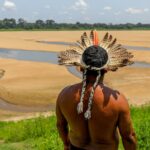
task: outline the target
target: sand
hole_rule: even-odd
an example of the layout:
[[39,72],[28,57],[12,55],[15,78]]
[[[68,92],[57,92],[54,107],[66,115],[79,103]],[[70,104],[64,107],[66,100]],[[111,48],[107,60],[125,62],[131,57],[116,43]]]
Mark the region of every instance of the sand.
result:
[[106,84],[114,89],[116,89],[120,92],[123,93],[128,100],[129,102],[129,104],[136,106],[145,105],[150,103],[150,67],[149,69],[141,68],[124,68],[122,69],[121,69],[116,72],[110,72],[106,74],[106,76],[105,80]]
[[[10,103],[18,105],[29,106],[45,106],[51,104],[55,104],[58,94],[65,86],[76,83],[81,81],[81,80],[69,73],[65,67],[46,63],[23,61],[16,60],[10,59],[0,59],[0,69],[5,69],[5,75],[0,80],[0,98]],[[0,32],[0,48],[5,48],[33,50],[52,51],[56,51],[65,50],[67,46],[57,45],[52,45],[40,43],[35,41],[56,41],[73,42],[77,40],[80,35],[83,31],[53,31],[39,32],[33,31],[35,32]],[[107,85],[111,86],[112,88],[117,89],[121,92],[125,94],[130,104],[139,105],[145,104],[150,102],[150,69],[140,68],[125,68],[115,73],[111,73],[107,74],[105,81]],[[118,38],[118,41],[125,45],[135,46],[150,47],[150,31],[109,31]],[[134,61],[141,61],[150,62],[150,51],[136,51],[132,51],[135,56]],[[13,114],[4,110],[0,110],[0,116],[10,116]],[[104,31],[99,33],[102,38],[104,33]],[[19,113],[13,112],[14,116]]]
[[139,51],[141,50],[138,51],[134,50],[130,50],[130,53],[131,51],[134,56],[133,61],[147,62],[150,63],[150,51],[143,51],[145,50],[141,51],[143,50]]
[[74,83],[79,81],[80,80],[76,77],[70,74],[64,66],[52,65],[53,64],[43,63],[22,61],[20,61],[8,59],[0,59],[0,68],[5,68],[5,75],[0,81],[0,97],[5,100],[11,103],[19,105],[33,106],[40,105],[46,105],[50,103],[55,103],[56,101],[57,96],[61,89],[66,86]]

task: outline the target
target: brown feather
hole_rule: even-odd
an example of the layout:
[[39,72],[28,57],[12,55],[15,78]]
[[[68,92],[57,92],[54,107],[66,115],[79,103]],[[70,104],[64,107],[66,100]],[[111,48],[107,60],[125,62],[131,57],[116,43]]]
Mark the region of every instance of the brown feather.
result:
[[88,37],[86,32],[84,32],[83,35],[84,40],[86,47],[92,46],[91,45],[91,43],[89,38]]
[[112,38],[113,38],[111,34],[108,39],[108,42],[111,42]]
[[93,45],[94,35],[94,30],[92,30],[90,34],[90,38]]
[[112,42],[112,43],[109,44],[108,48],[112,48],[116,43],[117,41],[116,37]]
[[81,42],[82,46],[84,46],[86,48],[90,46],[91,46],[90,41],[85,31],[81,37]]
[[108,39],[108,34],[109,36],[108,32],[107,32],[104,37],[102,41],[102,42],[106,42]]
[[63,64],[70,65],[76,64],[80,62],[80,59],[81,55],[79,53],[74,50],[70,49],[71,50],[67,50],[62,52],[61,51],[58,57],[60,59],[58,61],[60,65],[65,65]]
[[76,41],[77,46],[83,50],[84,52],[84,48],[81,42],[80,41]]

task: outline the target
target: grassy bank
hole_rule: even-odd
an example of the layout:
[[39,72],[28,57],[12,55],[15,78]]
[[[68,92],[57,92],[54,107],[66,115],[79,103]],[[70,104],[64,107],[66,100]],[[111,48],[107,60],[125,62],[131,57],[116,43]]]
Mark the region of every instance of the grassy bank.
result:
[[[56,118],[57,117],[54,116],[47,118],[40,118],[22,121],[16,123],[10,122],[8,123],[4,122],[0,122],[0,150],[52,150],[63,150],[61,141],[58,135],[55,124],[56,124]],[[131,108],[131,114],[138,140],[138,144],[139,150],[149,150],[150,148],[150,106],[146,106],[148,107],[135,108]],[[121,143],[119,150],[123,150]]]

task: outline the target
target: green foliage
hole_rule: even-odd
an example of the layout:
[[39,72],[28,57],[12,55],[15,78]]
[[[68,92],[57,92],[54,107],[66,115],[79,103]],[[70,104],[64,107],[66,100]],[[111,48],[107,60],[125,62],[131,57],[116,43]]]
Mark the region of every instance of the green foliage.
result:
[[0,140],[4,140],[6,142],[1,145],[0,148],[0,150],[3,149],[8,149],[10,145],[10,148],[15,147],[15,144],[13,145],[9,143],[18,143],[19,141],[19,146],[21,142],[22,144],[20,145],[27,145],[22,147],[29,147],[25,149],[29,149],[44,150],[61,150],[62,145],[61,141],[57,132],[55,123],[56,121],[56,117],[53,116],[53,117],[48,118],[44,118],[40,117],[36,119],[27,120],[18,122],[16,123],[12,122],[6,123],[1,122],[0,125]]
[[[39,117],[39,118],[28,120],[21,121],[16,123],[12,122],[7,123],[1,122],[0,121],[0,150],[52,150],[63,150],[63,145],[59,137],[56,127],[56,118],[57,117],[53,116],[52,117],[46,118]],[[138,142],[138,149],[141,150],[149,150],[150,148],[150,106],[144,106],[146,107],[136,108],[131,108],[131,114],[134,126],[135,131],[136,131]],[[119,149],[119,150],[123,150],[123,147],[121,143]]]
[[94,29],[101,30],[150,30],[150,24],[144,24],[140,23],[134,24],[130,23],[122,24],[114,24],[96,23],[92,24],[86,23],[82,23],[78,22],[74,23],[57,23],[53,20],[48,20],[44,21],[39,19],[32,23],[30,22],[28,22],[22,18],[20,18],[17,20],[16,20],[13,18],[7,19],[9,18],[4,18],[6,19],[0,20],[0,31],[13,30],[11,31],[28,30],[90,30],[94,28]]
[[148,107],[134,108],[132,108],[131,111],[132,116],[135,130],[136,132],[138,142],[138,146],[140,150],[149,150],[150,148],[150,106],[146,106]]

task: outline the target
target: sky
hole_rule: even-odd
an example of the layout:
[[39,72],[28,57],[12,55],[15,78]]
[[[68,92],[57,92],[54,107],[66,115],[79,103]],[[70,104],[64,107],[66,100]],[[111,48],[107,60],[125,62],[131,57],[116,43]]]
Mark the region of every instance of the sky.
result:
[[9,18],[16,18],[14,19],[23,18],[30,22],[32,22],[38,19],[47,20],[47,19],[51,19],[55,20],[55,22],[59,23],[63,22],[68,23],[74,23],[78,22],[85,23],[111,23],[115,24],[124,23],[139,23],[137,22],[146,23],[150,23],[150,0],[0,0],[0,19]]

